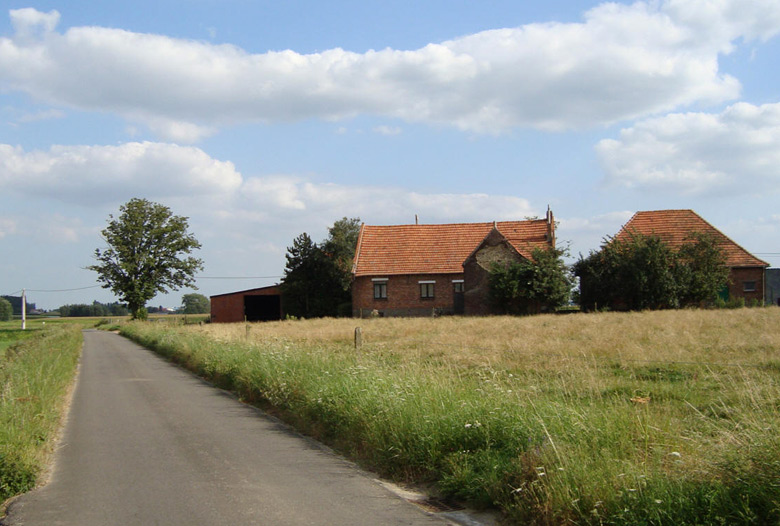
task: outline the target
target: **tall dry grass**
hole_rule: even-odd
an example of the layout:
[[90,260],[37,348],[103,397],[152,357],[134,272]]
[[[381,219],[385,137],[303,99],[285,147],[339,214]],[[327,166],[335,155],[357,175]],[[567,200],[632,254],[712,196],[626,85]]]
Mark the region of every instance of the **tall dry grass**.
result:
[[67,390],[75,375],[82,343],[81,328],[75,325],[49,326],[45,329],[29,330],[24,337],[6,349],[5,355],[0,357],[0,502],[11,496],[31,489],[46,466],[49,456],[52,451],[64,410]]
[[[170,327],[134,324],[122,330],[230,388],[248,400],[262,404],[381,473],[404,480],[434,482],[445,496],[503,510],[510,520],[541,524],[574,523],[657,524],[762,523],[780,520],[780,346],[780,308],[719,311],[677,311],[525,317],[284,321],[275,323]],[[364,346],[354,350],[353,330],[360,325]]]
[[[472,318],[460,317],[426,318],[330,319],[319,319],[294,322],[285,321],[250,324],[249,337],[253,341],[280,340],[304,344],[330,344],[348,346],[352,344],[354,327],[361,326],[365,351],[392,350],[405,360],[445,356],[451,362],[467,366],[499,364],[504,367],[535,366],[556,359],[679,362],[710,362],[727,363],[747,360],[752,363],[778,359],[777,350],[780,346],[780,308],[771,307],[763,309],[745,309],[729,311],[695,310],[619,313],[578,314],[553,316]],[[210,324],[199,328],[205,333],[222,340],[247,340],[247,324]]]

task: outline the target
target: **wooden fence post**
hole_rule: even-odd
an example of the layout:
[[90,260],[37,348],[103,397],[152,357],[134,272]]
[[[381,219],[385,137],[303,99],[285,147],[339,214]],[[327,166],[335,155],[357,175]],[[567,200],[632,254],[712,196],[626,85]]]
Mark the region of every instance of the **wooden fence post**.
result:
[[354,339],[355,350],[360,350],[362,346],[362,330],[359,326],[355,328]]

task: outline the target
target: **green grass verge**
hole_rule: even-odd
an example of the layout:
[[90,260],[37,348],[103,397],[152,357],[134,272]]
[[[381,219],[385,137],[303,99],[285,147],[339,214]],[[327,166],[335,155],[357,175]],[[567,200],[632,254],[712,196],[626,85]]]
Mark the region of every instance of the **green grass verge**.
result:
[[[580,344],[572,339],[571,354],[539,366],[497,360],[487,366],[449,361],[446,355],[396,352],[391,345],[375,345],[370,352],[357,352],[347,343],[266,337],[224,338],[208,333],[206,328],[136,323],[122,327],[122,333],[273,413],[380,474],[400,481],[433,484],[443,496],[479,507],[496,507],[514,524],[778,524],[780,514],[780,369],[763,355],[776,355],[778,351],[760,348],[734,357],[745,366],[684,362],[652,364],[622,359],[617,353],[600,359],[582,353]],[[547,323],[624,322],[624,316],[574,318],[539,317],[539,330],[548,333]],[[304,333],[309,322],[297,322]],[[627,345],[639,338],[628,334]],[[762,356],[749,364],[753,352]],[[537,323],[526,318],[523,327]]]
[[74,377],[82,343],[81,327],[74,325],[50,325],[46,328],[29,329],[21,335],[16,329],[0,328],[0,340],[9,341],[13,338],[15,342],[6,348],[0,360],[0,502],[14,495],[27,491],[33,487],[45,466],[61,421],[67,390]]

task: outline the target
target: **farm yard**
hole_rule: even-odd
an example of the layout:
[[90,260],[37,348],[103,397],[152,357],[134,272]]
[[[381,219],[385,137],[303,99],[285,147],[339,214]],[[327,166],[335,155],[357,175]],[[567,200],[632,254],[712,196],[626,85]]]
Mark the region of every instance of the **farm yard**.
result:
[[[245,324],[183,325],[160,323],[123,323],[121,332],[260,406],[385,477],[424,487],[449,502],[500,510],[508,522],[530,524],[766,524],[780,521],[780,344],[780,308],[548,315],[531,317],[326,319]],[[356,349],[353,329],[361,327],[362,345]]]

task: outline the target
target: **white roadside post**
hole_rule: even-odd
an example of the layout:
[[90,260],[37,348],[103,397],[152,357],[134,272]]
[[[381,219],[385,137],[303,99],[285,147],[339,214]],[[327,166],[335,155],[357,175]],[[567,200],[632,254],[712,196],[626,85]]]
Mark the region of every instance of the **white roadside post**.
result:
[[25,289],[22,289],[21,305],[21,309],[22,319],[21,329],[24,330],[26,329],[26,296]]

